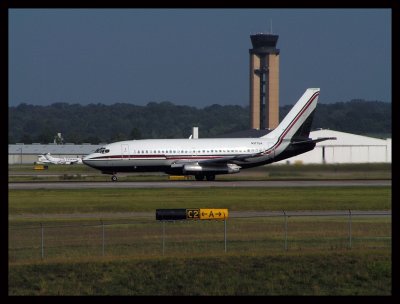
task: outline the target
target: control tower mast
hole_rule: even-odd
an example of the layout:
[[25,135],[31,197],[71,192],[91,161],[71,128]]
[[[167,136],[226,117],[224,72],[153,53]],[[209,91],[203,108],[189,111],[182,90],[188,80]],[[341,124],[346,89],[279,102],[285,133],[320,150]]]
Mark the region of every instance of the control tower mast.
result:
[[249,49],[250,57],[250,120],[251,118],[250,127],[253,129],[273,129],[277,127],[279,123],[279,54],[280,50],[276,48],[279,35],[265,34],[260,33],[250,36],[253,48]]

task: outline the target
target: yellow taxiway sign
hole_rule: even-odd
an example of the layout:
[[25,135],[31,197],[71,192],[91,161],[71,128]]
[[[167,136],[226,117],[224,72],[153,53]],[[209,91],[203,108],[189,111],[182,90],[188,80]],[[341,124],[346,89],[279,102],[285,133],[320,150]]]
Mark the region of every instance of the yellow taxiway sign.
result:
[[228,217],[228,209],[200,209],[200,219],[203,220],[222,219],[227,219]]

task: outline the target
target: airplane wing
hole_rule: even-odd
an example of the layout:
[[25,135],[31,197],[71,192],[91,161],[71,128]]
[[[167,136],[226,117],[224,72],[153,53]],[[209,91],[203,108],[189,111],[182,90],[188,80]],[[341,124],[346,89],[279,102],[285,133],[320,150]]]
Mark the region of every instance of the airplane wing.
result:
[[234,161],[240,160],[241,161],[245,161],[249,158],[250,158],[261,155],[260,151],[259,153],[248,154],[242,155],[235,155],[218,158],[199,160],[178,160],[170,166],[175,167],[180,167],[185,165],[186,164],[191,164],[195,163],[201,165],[214,165],[212,164],[219,165],[225,165],[231,163]]
[[220,158],[213,159],[209,159],[197,161],[198,164],[216,164],[231,163],[231,162],[236,160],[241,161],[245,161],[249,158],[251,158],[262,154],[260,153],[253,153],[255,154],[236,155],[232,156],[228,156]]

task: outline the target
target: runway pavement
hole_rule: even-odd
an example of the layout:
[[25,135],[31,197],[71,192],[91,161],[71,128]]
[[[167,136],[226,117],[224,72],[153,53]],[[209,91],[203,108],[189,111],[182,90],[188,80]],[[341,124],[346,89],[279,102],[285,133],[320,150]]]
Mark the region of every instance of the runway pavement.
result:
[[28,183],[24,182],[20,183],[9,183],[9,189],[24,189],[97,189],[112,188],[116,189],[121,188],[198,188],[221,187],[278,187],[335,187],[358,186],[364,187],[375,186],[392,186],[392,180],[283,180],[279,181],[169,181],[147,182],[62,182],[36,182]]
[[[229,211],[229,218],[244,218],[267,217],[281,217],[286,216],[290,217],[303,216],[367,216],[373,217],[380,216],[391,216],[392,214],[391,210],[373,210],[369,211],[363,210],[351,210],[351,214],[349,210],[311,210],[307,211],[233,211]],[[155,220],[155,211],[151,212],[106,212],[84,213],[40,214],[9,214],[9,221],[33,219],[55,219],[53,218],[62,219],[74,219],[76,220],[81,218],[85,219],[92,218],[106,220]]]

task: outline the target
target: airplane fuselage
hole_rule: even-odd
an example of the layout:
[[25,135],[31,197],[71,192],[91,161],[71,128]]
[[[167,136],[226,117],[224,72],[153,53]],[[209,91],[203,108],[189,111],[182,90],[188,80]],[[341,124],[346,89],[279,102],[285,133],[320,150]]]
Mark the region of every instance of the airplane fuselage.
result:
[[172,174],[195,175],[196,179],[201,180],[205,177],[209,180],[213,180],[217,174],[238,173],[241,168],[248,168],[267,164],[281,160],[312,150],[317,142],[330,138],[314,139],[308,138],[310,132],[313,115],[319,95],[319,89],[311,88],[306,91],[278,126],[271,132],[259,138],[225,138],[203,139],[156,139],[123,141],[109,144],[98,149],[93,153],[82,159],[85,164],[109,174],[113,174],[112,180],[116,181],[116,172],[135,172],[158,171]]
[[[281,154],[288,150],[289,142],[283,140],[279,143],[269,140],[261,138],[239,138],[233,139],[226,138],[222,139],[158,139],[123,141],[110,144],[105,146],[94,153],[84,158],[84,163],[90,166],[100,170],[104,173],[157,171],[173,174],[189,174],[194,172],[209,171],[215,174],[237,173],[239,168],[248,168],[273,162]],[[217,161],[229,157],[237,157],[230,161],[231,165],[222,163],[218,166]],[[202,161],[212,160],[213,164],[208,165],[196,166],[196,162]],[[299,146],[296,154],[302,153],[298,149],[305,149],[305,152],[311,150],[314,146],[310,147]],[[247,158],[240,159],[240,155]]]

